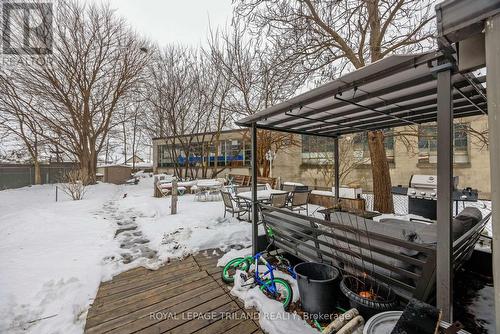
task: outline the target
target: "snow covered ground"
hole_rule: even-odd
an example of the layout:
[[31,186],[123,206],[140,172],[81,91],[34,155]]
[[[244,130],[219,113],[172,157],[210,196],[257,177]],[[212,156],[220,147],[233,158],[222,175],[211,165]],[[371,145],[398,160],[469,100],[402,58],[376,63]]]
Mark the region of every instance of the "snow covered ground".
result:
[[[223,218],[223,205],[221,201],[211,202],[197,202],[192,195],[179,196],[178,215],[170,215],[170,198],[153,198],[152,178],[144,177],[138,185],[124,185],[98,184],[90,187],[83,201],[71,201],[59,192],[59,202],[55,201],[55,184],[0,191],[0,329],[0,333],[82,333],[88,308],[96,294],[100,282],[128,269],[139,266],[155,268],[172,257],[181,257],[199,250],[218,247],[224,249],[236,244],[246,247],[251,244],[251,225],[231,218]],[[278,311],[279,303],[275,305],[256,291],[241,291],[235,289],[234,293],[238,295],[250,306],[254,306],[264,313]],[[288,324],[295,328],[304,328],[303,320],[293,319],[291,324],[264,322],[260,326],[276,332],[276,324],[280,328],[289,328]],[[220,261],[219,265],[237,253],[233,252]]]
[[47,185],[0,191],[0,315],[0,332],[19,333],[81,333],[84,327],[87,310],[95,295],[101,280],[110,279],[113,275],[139,265],[154,268],[170,258],[182,256],[194,251],[215,247],[225,248],[231,245],[250,246],[250,224],[232,219],[224,219],[222,202],[196,202],[191,194],[179,197],[178,214],[174,216],[170,215],[170,198],[153,198],[152,178],[142,178],[138,186],[99,184],[90,187],[84,201],[72,201],[59,194],[59,201],[55,203],[55,185]]

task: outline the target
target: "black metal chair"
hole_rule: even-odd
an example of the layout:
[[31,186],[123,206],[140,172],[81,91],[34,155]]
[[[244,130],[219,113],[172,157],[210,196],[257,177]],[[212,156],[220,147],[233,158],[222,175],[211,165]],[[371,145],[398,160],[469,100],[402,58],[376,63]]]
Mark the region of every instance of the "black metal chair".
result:
[[232,217],[234,217],[236,213],[236,217],[239,221],[244,214],[248,214],[248,220],[250,220],[250,215],[251,205],[250,201],[240,198],[234,198],[228,191],[220,191],[223,200],[224,206],[224,218],[227,212],[231,213]]

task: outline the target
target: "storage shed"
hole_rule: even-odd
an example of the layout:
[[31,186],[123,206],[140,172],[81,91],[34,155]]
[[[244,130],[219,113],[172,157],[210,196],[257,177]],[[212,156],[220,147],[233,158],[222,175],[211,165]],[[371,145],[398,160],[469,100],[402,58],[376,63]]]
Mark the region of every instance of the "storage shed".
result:
[[131,177],[132,169],[130,166],[124,165],[104,165],[106,166],[101,166],[97,168],[97,175],[99,180],[101,177],[103,182],[117,184],[124,184]]

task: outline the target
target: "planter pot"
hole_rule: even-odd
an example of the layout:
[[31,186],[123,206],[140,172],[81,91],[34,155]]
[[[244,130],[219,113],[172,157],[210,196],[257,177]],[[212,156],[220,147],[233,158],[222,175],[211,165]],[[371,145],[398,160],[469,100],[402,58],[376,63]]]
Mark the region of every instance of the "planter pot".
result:
[[293,268],[296,274],[302,306],[303,310],[313,317],[320,321],[323,320],[329,321],[331,314],[335,311],[339,298],[341,295],[339,288],[340,278],[340,272],[336,267],[321,263],[305,262],[297,265]]
[[390,334],[394,328],[400,317],[403,312],[401,311],[388,311],[386,312],[379,313],[370,318],[366,323],[362,334]]
[[[359,278],[352,276],[345,276],[340,283],[340,289],[349,301],[350,306],[357,309],[362,316],[367,320],[376,314],[387,311],[397,310],[398,306],[395,296],[390,287],[382,283],[376,282],[368,278]],[[378,298],[369,298],[361,296],[359,293],[365,291],[369,291],[372,289],[377,293]]]

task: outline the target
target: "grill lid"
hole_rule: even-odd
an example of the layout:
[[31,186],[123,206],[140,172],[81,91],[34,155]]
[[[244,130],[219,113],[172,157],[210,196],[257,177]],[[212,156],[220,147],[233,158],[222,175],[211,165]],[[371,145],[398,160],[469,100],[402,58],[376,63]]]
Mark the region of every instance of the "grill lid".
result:
[[[410,187],[415,188],[432,189],[436,189],[437,187],[437,176],[435,175],[422,175],[416,174],[411,176],[410,181]],[[453,189],[457,189],[458,185],[458,180],[459,182],[458,176],[454,176],[453,179]]]
[[435,175],[412,175],[411,179],[410,180],[410,187],[415,188],[435,189],[437,186],[437,176]]

